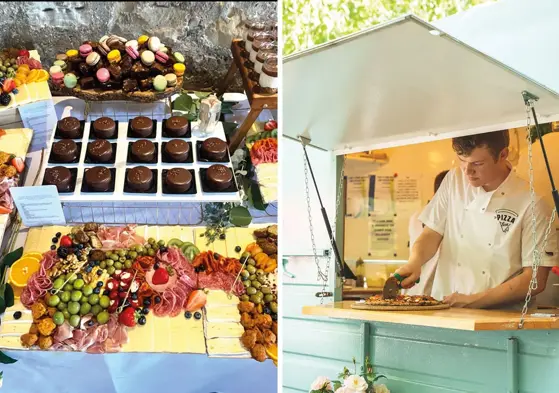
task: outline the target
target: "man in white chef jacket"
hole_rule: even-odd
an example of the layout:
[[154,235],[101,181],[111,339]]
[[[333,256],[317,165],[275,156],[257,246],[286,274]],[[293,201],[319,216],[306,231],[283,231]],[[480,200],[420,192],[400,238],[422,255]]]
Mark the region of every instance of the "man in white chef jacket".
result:
[[[422,266],[420,283],[414,285],[413,287],[401,292],[407,295],[431,295],[432,286],[433,282],[439,254],[438,250],[435,255],[427,262]],[[410,249],[411,249],[421,234],[425,225],[419,219],[422,210],[418,210],[410,218],[409,227]],[[434,195],[437,192],[444,178],[449,171],[447,170],[441,172],[435,177],[434,186]]]
[[[434,256],[440,245],[440,252],[431,294],[434,298],[443,300],[454,307],[485,308],[516,306],[524,301],[532,274],[534,244],[529,185],[514,174],[508,160],[509,132],[505,130],[476,135],[454,138],[452,144],[460,162],[460,167],[449,171],[435,196],[419,217],[425,227],[411,250],[408,263],[396,271],[405,278],[402,282],[403,288],[411,288],[420,275],[422,266]],[[554,225],[541,258],[541,266],[537,272],[538,288],[532,294],[536,295],[544,290],[551,267],[558,264],[557,240]],[[552,209],[539,197],[535,195],[536,233],[537,248],[541,248]]]

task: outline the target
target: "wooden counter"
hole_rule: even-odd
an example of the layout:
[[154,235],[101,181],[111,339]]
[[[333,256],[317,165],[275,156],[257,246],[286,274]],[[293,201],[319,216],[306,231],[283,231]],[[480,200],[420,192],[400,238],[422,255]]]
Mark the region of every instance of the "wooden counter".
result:
[[[377,322],[383,322],[451,329],[474,331],[518,330],[518,324],[520,320],[520,312],[489,310],[480,310],[456,308],[432,311],[375,311],[355,310],[350,308],[354,301],[344,301],[320,306],[303,306],[303,314],[341,319],[346,319]],[[559,329],[559,317],[531,317],[527,316],[523,330],[530,330]]]

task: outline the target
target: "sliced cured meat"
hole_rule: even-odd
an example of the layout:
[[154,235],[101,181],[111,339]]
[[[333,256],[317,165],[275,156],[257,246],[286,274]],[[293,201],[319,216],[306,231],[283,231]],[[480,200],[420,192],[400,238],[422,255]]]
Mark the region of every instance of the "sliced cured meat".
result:
[[105,354],[104,343],[98,343],[89,347],[86,352],[92,354]]
[[175,286],[177,282],[178,278],[178,274],[175,274],[171,276],[169,276],[169,281],[165,284],[155,285],[152,280],[154,275],[155,271],[154,269],[151,269],[145,273],[145,277],[146,281],[150,286],[152,289],[156,291],[161,293],[166,291],[169,288],[171,288]]
[[69,324],[68,322],[63,322],[65,323],[61,325],[57,328],[56,333],[53,338],[54,345],[62,342],[73,337],[73,329]]
[[20,297],[20,300],[25,307],[29,308],[40,298],[44,297],[48,290],[52,289],[52,283],[48,275],[48,271],[55,263],[58,259],[55,251],[50,251],[43,254],[39,271],[33,274],[29,280]]
[[[226,292],[230,292],[236,277],[230,274],[222,272],[216,272],[209,274],[203,272],[198,275],[198,287],[202,289],[207,289],[222,290]],[[241,281],[238,279],[232,292],[237,296],[241,296],[245,291],[244,287]]]
[[103,245],[103,249],[127,248],[134,244],[145,244],[145,239],[141,236],[135,233],[135,229],[136,225],[128,225],[124,227],[111,227],[101,226],[96,234]]
[[156,260],[167,263],[173,267],[179,276],[180,280],[192,288],[196,288],[197,274],[193,267],[179,249],[175,247],[169,247],[167,252],[162,253],[159,250],[156,255]]

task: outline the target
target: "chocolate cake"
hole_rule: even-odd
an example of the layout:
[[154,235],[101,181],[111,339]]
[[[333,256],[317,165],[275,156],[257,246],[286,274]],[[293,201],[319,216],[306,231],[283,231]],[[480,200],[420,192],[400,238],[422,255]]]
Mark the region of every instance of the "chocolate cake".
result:
[[208,187],[215,191],[221,191],[230,187],[233,181],[233,175],[231,169],[223,165],[219,164],[216,164],[209,167],[206,171],[206,183]]
[[132,133],[132,136],[137,137],[147,137],[151,135],[153,131],[153,122],[150,118],[143,116],[138,116],[133,119],[130,124],[131,129]]
[[136,162],[150,162],[154,160],[156,151],[154,143],[148,140],[140,140],[132,143],[131,152],[132,159]]
[[213,137],[205,140],[202,144],[201,149],[201,153],[202,157],[208,160],[213,161],[224,161],[227,157],[227,146],[226,142],[218,138]]
[[67,163],[74,162],[78,157],[78,147],[76,143],[72,140],[68,139],[64,139],[54,143],[53,142],[51,154],[51,157],[54,162]]
[[188,119],[184,117],[180,116],[173,116],[165,121],[165,129],[167,136],[172,137],[182,137],[187,134],[188,128]]
[[101,166],[86,169],[84,177],[85,182],[90,191],[103,192],[109,191],[112,179],[111,171],[108,168]]
[[58,135],[61,139],[78,139],[82,137],[81,132],[81,126],[80,122],[77,118],[73,117],[67,117],[58,121],[57,125]]
[[93,125],[93,135],[98,138],[103,139],[107,139],[116,137],[116,125],[115,121],[107,117],[101,117],[93,122],[92,127]]
[[148,168],[143,166],[138,166],[127,170],[126,181],[127,186],[132,190],[139,192],[143,192],[147,191],[151,188],[153,181],[153,175],[152,171]]
[[179,193],[184,193],[188,191],[192,185],[193,178],[189,170],[182,168],[174,168],[167,171],[165,183],[169,191]]
[[111,143],[104,139],[100,139],[92,142],[88,143],[87,151],[87,155],[89,159],[93,162],[97,162],[104,163],[111,161],[113,154],[113,148]]
[[44,177],[43,181],[43,185],[56,185],[58,192],[68,192],[71,184],[72,176],[70,171],[68,168],[60,166],[50,168],[46,168]]
[[166,143],[165,148],[165,152],[169,159],[175,162],[183,162],[187,160],[189,156],[190,152],[190,148],[189,144],[185,141],[180,139],[174,139]]

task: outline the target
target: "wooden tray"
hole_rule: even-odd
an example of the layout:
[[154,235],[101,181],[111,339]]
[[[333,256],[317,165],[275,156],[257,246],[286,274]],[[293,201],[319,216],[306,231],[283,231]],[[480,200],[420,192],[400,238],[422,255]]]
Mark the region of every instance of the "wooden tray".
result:
[[375,311],[418,311],[439,310],[451,308],[448,304],[444,304],[429,306],[377,306],[373,305],[356,303],[357,304],[350,305],[352,309],[364,310]]

